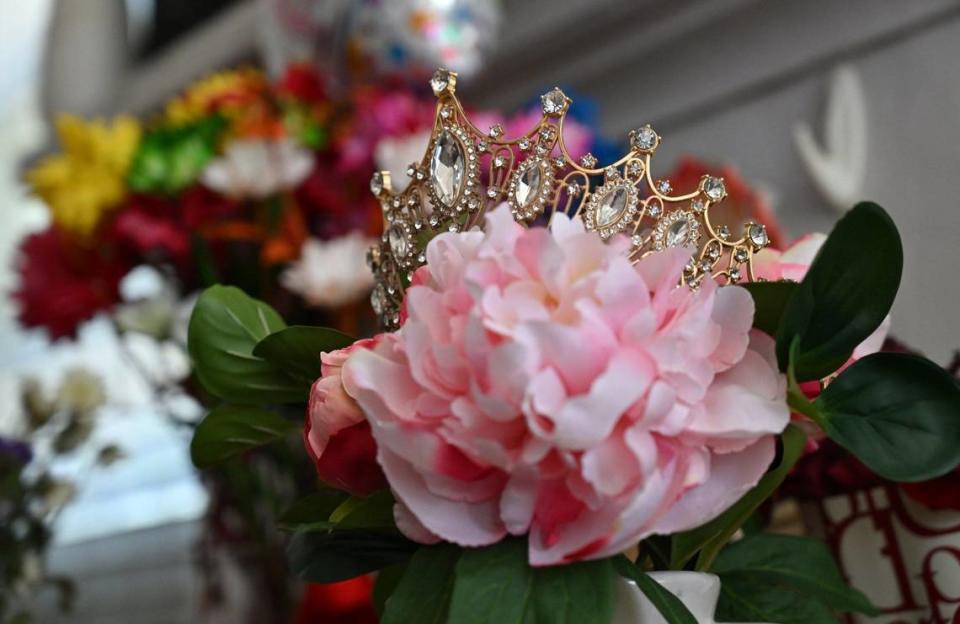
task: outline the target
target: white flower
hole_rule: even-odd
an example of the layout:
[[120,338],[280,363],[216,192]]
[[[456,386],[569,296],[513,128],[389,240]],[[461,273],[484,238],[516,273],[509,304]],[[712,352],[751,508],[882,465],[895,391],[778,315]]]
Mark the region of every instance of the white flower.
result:
[[300,259],[292,264],[281,276],[282,286],[303,297],[308,304],[315,307],[336,307],[358,300],[367,294],[373,286],[373,276],[366,263],[366,252],[374,242],[356,231],[347,235],[327,241],[308,239],[302,247]]
[[313,158],[310,152],[299,147],[290,139],[273,140],[256,139],[235,140],[227,146],[223,157],[214,160],[203,170],[202,181],[209,188],[230,196],[261,199],[283,190],[294,188],[307,177],[313,167]]
[[409,178],[406,173],[408,166],[412,163],[419,163],[427,148],[431,134],[427,130],[400,137],[387,137],[378,142],[375,148],[374,156],[377,169],[390,171],[392,188],[394,192],[402,192],[409,183]]

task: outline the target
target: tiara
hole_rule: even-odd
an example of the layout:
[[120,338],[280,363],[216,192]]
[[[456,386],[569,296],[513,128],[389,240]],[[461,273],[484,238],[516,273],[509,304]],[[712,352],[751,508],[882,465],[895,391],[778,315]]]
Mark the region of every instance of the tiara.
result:
[[398,328],[400,303],[416,269],[425,263],[426,244],[438,233],[464,231],[482,222],[487,210],[506,201],[516,221],[525,226],[548,224],[555,213],[581,217],[586,228],[606,240],[620,234],[630,237],[629,256],[634,262],[651,253],[671,247],[690,248],[692,256],[682,272],[681,283],[696,289],[707,276],[722,285],[754,280],[752,256],[770,242],[764,224],[747,222],[737,238],[726,225],[714,226],[710,218],[711,209],[728,195],[722,178],[704,174],[695,190],[676,195],[668,180],[653,177],[650,162],[662,139],[649,124],[629,132],[630,150],[613,163],[601,167],[590,152],[575,161],[564,144],[563,125],[572,100],[556,87],[541,96],[542,118],[529,132],[507,139],[500,124],[484,132],[471,123],[455,93],[457,73],[439,68],[429,82],[438,99],[435,120],[425,155],[407,168],[409,183],[402,191],[394,192],[389,171],[375,172],[369,186],[383,207],[384,231],[381,241],[369,250],[368,261],[376,279],[370,301],[383,329]]

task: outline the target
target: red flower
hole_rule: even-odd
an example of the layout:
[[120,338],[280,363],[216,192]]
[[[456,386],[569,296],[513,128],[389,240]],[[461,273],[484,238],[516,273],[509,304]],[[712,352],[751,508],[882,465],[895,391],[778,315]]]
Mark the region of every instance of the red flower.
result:
[[25,326],[46,328],[53,339],[74,334],[79,323],[92,317],[100,311],[110,309],[119,299],[118,285],[120,280],[134,264],[130,258],[109,246],[84,247],[73,241],[55,228],[29,236],[23,243],[17,269],[21,281],[14,297],[20,304],[19,319]]
[[335,583],[325,584],[307,583],[303,599],[297,611],[294,624],[377,624],[378,618],[372,603],[373,577],[367,575]]
[[277,92],[280,96],[288,96],[297,100],[306,101],[314,103],[324,102],[327,98],[327,89],[320,74],[309,63],[294,63],[287,66],[284,74],[275,87]]

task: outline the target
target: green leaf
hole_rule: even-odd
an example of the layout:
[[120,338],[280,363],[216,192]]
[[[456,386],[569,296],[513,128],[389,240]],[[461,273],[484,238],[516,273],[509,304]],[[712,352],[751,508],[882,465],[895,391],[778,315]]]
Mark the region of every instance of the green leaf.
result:
[[701,570],[708,569],[716,557],[737,531],[749,518],[762,502],[769,498],[786,477],[801,455],[806,442],[806,436],[800,428],[790,424],[781,436],[783,450],[780,463],[761,478],[760,482],[733,505],[716,518],[697,528],[673,535],[671,554],[671,569],[682,569],[693,556],[700,552],[697,568]]
[[756,578],[752,575],[731,573],[721,577],[721,593],[716,615],[717,622],[768,622],[780,624],[838,624],[838,620],[826,605],[819,601],[785,587]]
[[589,561],[553,567],[533,568],[527,564],[527,542],[519,539],[507,539],[492,546],[464,551],[457,565],[449,621],[459,624],[500,624],[504,622],[529,623],[549,622],[553,624],[608,624],[613,616],[616,578],[611,560]]
[[283,438],[292,432],[300,429],[299,425],[293,423],[265,409],[249,406],[221,405],[209,412],[195,430],[190,447],[192,462],[201,469],[216,464],[236,455]]
[[448,622],[447,615],[454,583],[454,570],[462,551],[459,547],[449,544],[421,547],[413,556],[395,589],[386,601],[381,624],[443,624]]
[[641,591],[656,608],[668,624],[697,624],[697,620],[678,597],[665,588],[628,559],[622,555],[615,558],[614,566],[617,572],[622,576],[633,581]]
[[382,490],[365,497],[350,497],[339,506],[330,516],[330,520],[335,523],[338,529],[357,528],[395,528],[393,511],[395,500],[390,490]]
[[847,585],[828,548],[821,541],[797,536],[759,533],[747,537],[726,547],[717,558],[711,571],[721,576],[732,573],[749,574],[756,578],[758,588],[778,582],[825,604],[832,609],[845,612],[854,611],[870,615],[878,615],[878,611],[861,592]]
[[310,385],[321,375],[321,367],[320,356],[322,352],[328,352],[347,347],[354,343],[354,339],[332,328],[301,326],[289,326],[269,335],[258,342],[252,351],[253,355],[266,360],[295,379]]
[[830,383],[815,401],[825,421],[825,430],[829,437],[854,454],[878,475],[894,481],[923,481],[940,476],[954,469],[960,462],[960,386],[950,375],[933,363],[919,356],[896,353],[876,353],[859,360]]
[[291,530],[299,529],[303,530],[332,528],[335,524],[329,521],[333,511],[350,497],[347,493],[333,489],[324,489],[297,500],[282,514],[278,522],[279,526],[284,529]]
[[302,580],[319,583],[330,583],[350,579],[407,560],[419,546],[393,531],[356,529],[329,531],[307,531],[295,533],[286,549],[291,568]]
[[776,336],[780,321],[791,297],[799,285],[794,282],[753,282],[749,284],[742,284],[740,288],[746,288],[753,300],[756,310],[753,316],[753,326],[760,330],[772,336]]
[[302,402],[306,400],[307,392],[303,385],[290,378],[272,364],[254,355],[253,350],[256,344],[265,337],[284,328],[285,324],[278,314],[268,305],[247,295],[237,288],[226,286],[214,286],[204,291],[198,300],[191,317],[188,332],[188,347],[198,379],[211,394],[221,399],[235,403],[269,403]]
[[824,378],[835,371],[848,360],[854,349],[880,325],[888,313],[896,295],[901,278],[903,257],[901,241],[895,225],[883,209],[873,203],[861,203],[848,212],[836,225],[817,255],[805,277],[790,298],[777,332],[777,354],[781,370],[787,370],[790,346],[796,336],[799,340],[794,366],[797,378],[800,382]]
[[377,573],[372,594],[372,599],[374,607],[379,617],[382,618],[384,614],[387,601],[395,591],[407,569],[408,563],[403,563],[395,564],[382,569]]

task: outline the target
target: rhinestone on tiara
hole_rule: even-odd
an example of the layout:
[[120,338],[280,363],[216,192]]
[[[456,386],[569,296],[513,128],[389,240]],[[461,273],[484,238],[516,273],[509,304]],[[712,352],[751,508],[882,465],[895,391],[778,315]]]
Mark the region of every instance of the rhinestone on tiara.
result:
[[507,137],[499,124],[483,132],[468,119],[456,95],[456,73],[439,68],[429,83],[438,100],[434,126],[424,157],[408,167],[409,185],[401,192],[393,192],[389,171],[373,173],[370,190],[380,201],[384,214],[384,233],[380,243],[370,250],[368,261],[377,281],[370,300],[384,330],[398,328],[401,302],[415,270],[424,264],[426,244],[439,233],[464,231],[482,223],[486,211],[506,201],[516,221],[526,226],[549,223],[555,212],[582,218],[586,228],[606,240],[625,234],[631,243],[627,252],[632,261],[670,247],[689,249],[691,256],[680,282],[696,289],[708,276],[722,285],[754,280],[752,261],[755,253],[770,243],[763,224],[745,223],[740,238],[733,238],[727,226],[714,227],[710,217],[712,207],[722,202],[727,194],[723,178],[705,174],[694,191],[675,193],[669,180],[653,177],[650,163],[663,138],[648,124],[629,132],[630,151],[614,162],[602,167],[591,153],[574,160],[563,141],[563,123],[573,101],[556,87],[541,96],[542,117],[535,126],[520,136]]

